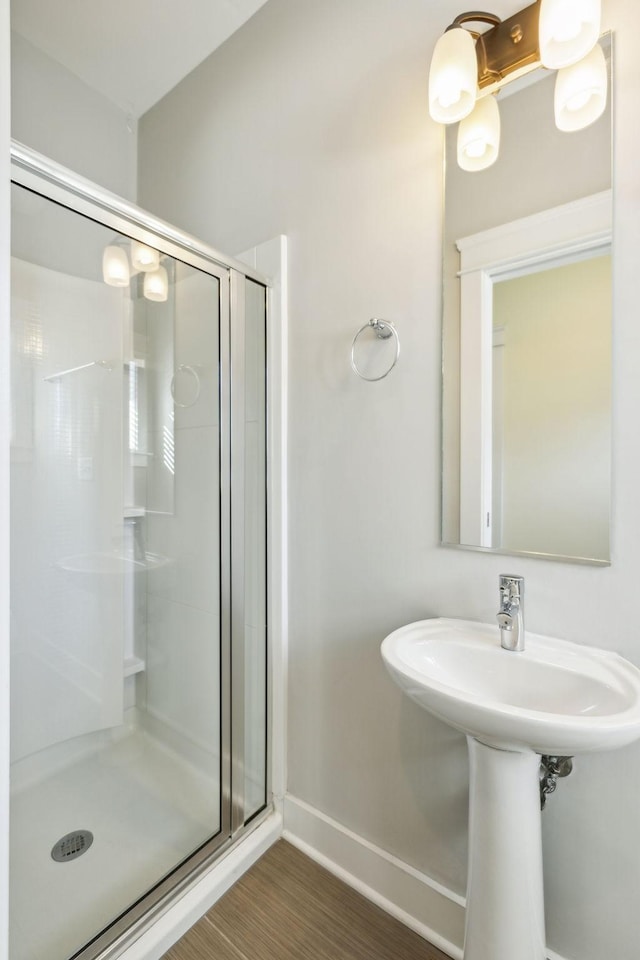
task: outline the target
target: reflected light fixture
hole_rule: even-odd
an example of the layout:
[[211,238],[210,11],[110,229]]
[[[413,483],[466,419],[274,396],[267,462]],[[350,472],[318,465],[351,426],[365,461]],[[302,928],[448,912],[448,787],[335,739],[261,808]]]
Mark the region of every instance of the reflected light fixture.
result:
[[160,258],[159,252],[153,248],[139,241],[131,240],[131,261],[133,269],[136,271],[148,272],[157,270],[159,266]]
[[105,249],[103,253],[103,279],[106,284],[117,287],[121,287],[128,286],[130,279],[130,274],[129,263],[125,252],[121,247],[114,244],[109,244]]
[[129,240],[123,236],[116,236],[103,251],[103,279],[106,284],[119,287],[129,286],[132,274],[141,274],[143,278],[142,292],[145,298],[152,301],[163,302],[168,299],[168,273],[166,267],[160,265],[160,255],[159,251],[139,241]]
[[[431,117],[439,123],[448,124],[459,122],[457,156],[462,169],[472,171],[485,169],[495,162],[499,154],[500,124],[497,100],[491,94],[497,93],[501,87],[542,65],[559,71],[556,84],[555,111],[557,128],[566,131],[583,129],[599,117],[605,108],[607,93],[607,71],[603,53],[598,43],[601,17],[601,0],[538,0],[504,21],[490,12],[472,11],[458,15],[438,41],[434,50],[429,77],[429,106]],[[466,24],[487,25],[484,30]]]
[[561,69],[557,72],[554,99],[555,122],[558,129],[569,132],[582,129],[594,122],[605,111],[607,95],[607,66],[603,50],[597,43],[588,55],[573,65]]
[[168,276],[167,271],[164,266],[159,266],[156,270],[144,273],[143,294],[146,299],[157,302],[165,302],[168,298]]

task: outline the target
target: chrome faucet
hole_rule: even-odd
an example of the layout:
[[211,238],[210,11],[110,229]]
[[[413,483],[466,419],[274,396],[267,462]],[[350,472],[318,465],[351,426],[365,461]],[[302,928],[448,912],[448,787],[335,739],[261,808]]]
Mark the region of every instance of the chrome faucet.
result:
[[524,606],[524,578],[517,576],[499,575],[500,607],[497,617],[500,634],[501,645],[505,650],[514,651],[523,651],[525,647]]

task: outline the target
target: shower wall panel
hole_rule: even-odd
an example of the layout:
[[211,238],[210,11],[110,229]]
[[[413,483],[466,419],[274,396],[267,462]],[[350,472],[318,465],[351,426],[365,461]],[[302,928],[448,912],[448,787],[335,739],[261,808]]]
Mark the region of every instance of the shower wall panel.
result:
[[[127,309],[121,291],[88,279],[72,276],[14,258],[12,262],[12,546],[12,760],[16,760],[53,744],[122,722],[123,586],[119,547],[122,537],[122,435],[121,418],[122,362],[121,323],[112,322]],[[92,364],[69,375],[64,371]]]

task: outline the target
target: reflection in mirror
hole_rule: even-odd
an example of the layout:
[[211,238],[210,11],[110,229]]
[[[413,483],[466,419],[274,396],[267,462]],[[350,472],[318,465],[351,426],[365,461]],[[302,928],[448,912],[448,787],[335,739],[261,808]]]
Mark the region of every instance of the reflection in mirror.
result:
[[609,487],[611,260],[609,253],[498,282],[494,286],[493,333],[493,409],[491,545],[505,549],[604,558],[609,554]]
[[[467,173],[456,165],[456,129],[448,127],[443,265],[443,543],[475,548],[602,562],[609,562],[611,382],[611,109],[586,129],[568,134],[555,128],[553,108],[554,76],[541,69],[501,91],[502,140],[498,162],[484,171]],[[610,36],[601,42],[610,63]]]

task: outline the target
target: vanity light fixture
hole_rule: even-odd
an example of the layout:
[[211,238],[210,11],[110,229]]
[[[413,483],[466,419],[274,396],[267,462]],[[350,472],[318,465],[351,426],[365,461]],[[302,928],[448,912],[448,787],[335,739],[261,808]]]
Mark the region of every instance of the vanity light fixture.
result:
[[167,271],[164,266],[159,266],[155,271],[144,273],[143,291],[144,297],[149,300],[157,302],[163,302],[167,300],[168,296],[168,276]]
[[[103,279],[106,284],[119,287],[125,287],[129,285],[132,273],[142,273],[144,278],[143,283],[143,292],[145,299],[162,303],[168,299],[168,274],[166,268],[160,265],[160,252],[142,242],[134,240],[128,241],[126,237],[118,236],[113,239],[103,252]],[[130,258],[127,254],[129,250]]]
[[601,12],[601,0],[543,0],[540,5],[539,38],[540,58],[542,65],[550,69],[560,69],[578,62],[590,52],[596,44],[600,34]]
[[457,144],[457,157],[459,166],[464,170],[471,172],[489,167],[497,159],[500,140],[500,115],[497,101],[494,95],[489,95],[478,100],[471,113],[460,121]]
[[157,270],[159,266],[160,258],[159,252],[153,248],[139,241],[131,240],[131,261],[134,271],[149,272]]
[[439,39],[434,50],[429,74],[429,98],[430,112],[433,119],[440,123],[447,124],[459,121],[469,114],[475,105],[477,92],[477,71],[476,48],[472,34],[464,29],[454,29],[450,27]]
[[117,287],[121,287],[128,286],[130,281],[130,272],[128,259],[125,252],[122,247],[114,244],[109,244],[105,249],[103,253],[103,279],[106,284]]
[[[606,62],[598,41],[600,33],[601,0],[538,0],[504,21],[492,13],[473,11],[458,15],[438,41],[434,50],[429,77],[429,105],[431,117],[444,125],[459,122],[457,159],[462,169],[473,171],[485,169],[496,161],[499,150],[500,126],[497,101],[494,96],[502,86],[541,66],[558,70],[555,94],[555,115],[558,128],[565,131],[579,130],[594,122],[604,111],[607,94]],[[488,24],[486,31],[468,28],[465,24]]]

